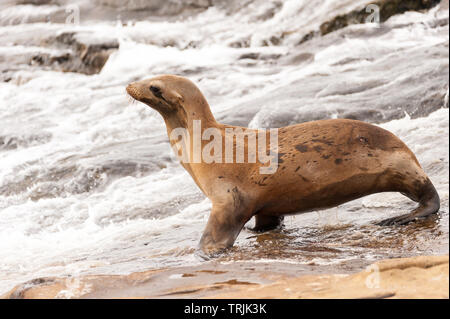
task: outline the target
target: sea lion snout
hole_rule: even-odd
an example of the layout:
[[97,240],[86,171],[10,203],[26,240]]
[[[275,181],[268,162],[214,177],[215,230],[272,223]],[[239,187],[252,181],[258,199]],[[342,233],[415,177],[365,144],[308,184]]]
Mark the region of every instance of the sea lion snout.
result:
[[137,100],[140,100],[139,91],[136,87],[136,82],[133,82],[129,84],[128,85],[126,88],[127,93],[132,97]]
[[145,94],[143,94],[142,86],[143,85],[138,82],[131,82],[131,83],[127,85],[127,92],[133,99],[143,102],[141,101],[145,98]]

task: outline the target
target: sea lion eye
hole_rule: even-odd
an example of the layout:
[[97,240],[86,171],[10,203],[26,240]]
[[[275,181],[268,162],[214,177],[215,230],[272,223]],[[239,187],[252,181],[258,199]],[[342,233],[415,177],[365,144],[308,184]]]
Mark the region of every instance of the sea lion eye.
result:
[[162,95],[160,88],[155,86],[150,86],[150,90],[155,96],[159,97],[163,96]]

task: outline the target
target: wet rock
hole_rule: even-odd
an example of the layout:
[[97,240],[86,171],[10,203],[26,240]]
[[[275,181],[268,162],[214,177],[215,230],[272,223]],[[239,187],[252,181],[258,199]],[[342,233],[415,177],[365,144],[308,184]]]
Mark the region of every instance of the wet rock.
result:
[[[432,112],[446,105],[448,98],[448,41],[425,48],[408,50],[408,59],[395,52],[378,52],[376,46],[366,53],[332,63],[330,72],[311,74],[305,77],[300,76],[289,83],[278,86],[273,90],[269,90],[253,100],[236,106],[236,111],[218,115],[218,121],[243,126],[250,125],[262,128],[279,127],[301,122],[335,117],[356,119],[376,123],[380,123],[405,117],[405,113],[414,118],[426,116]],[[319,38],[310,42],[311,46],[305,44],[304,51],[310,51],[314,45],[317,51],[317,42],[327,38]],[[339,43],[340,36],[339,31],[328,38],[333,43]],[[286,61],[295,56],[291,55],[282,60]],[[415,61],[427,61],[426,65]],[[310,54],[316,53],[312,49]]]
[[288,278],[271,284],[248,288],[243,287],[238,291],[218,295],[214,298],[235,298],[244,295],[249,298],[310,298],[315,299],[327,298],[348,299],[352,298],[363,299],[377,299],[392,298],[396,299],[423,298],[437,298],[448,299],[449,294],[448,290],[449,272],[448,255],[446,256],[420,256],[408,258],[400,258],[376,262],[360,272],[349,276],[336,275],[306,276],[295,278]]
[[181,67],[179,72],[180,74],[181,75],[186,76],[186,77],[203,73],[207,71],[209,69],[205,67]]
[[[138,272],[127,275],[86,275],[75,278],[62,277],[39,278],[18,285],[1,297],[6,299],[71,298],[161,298],[161,296],[181,296],[185,298],[199,298],[203,297],[228,299],[233,298],[313,298],[345,298],[400,298],[404,299],[417,298],[441,298],[448,299],[449,267],[448,256],[420,256],[379,261],[359,272],[348,275],[329,269],[330,273],[310,274],[299,276],[292,273],[294,267],[298,274],[299,265],[252,263],[228,263],[224,266],[220,264],[204,263],[196,266]],[[184,274],[177,280],[169,280],[175,274]]]
[[351,111],[343,112],[341,116],[343,118],[363,121],[369,118],[374,120],[372,121],[377,122],[383,122],[385,115],[381,111],[370,109],[360,109],[362,110],[355,111]]
[[245,38],[229,43],[229,46],[233,48],[249,48],[250,46],[250,38]]
[[351,83],[343,83],[341,82],[331,83],[322,90],[315,95],[318,97],[325,97],[335,95],[346,95],[358,93],[366,91],[380,86],[386,83],[385,81],[379,80],[370,80],[368,81],[356,82],[352,81]]
[[[73,164],[63,166],[62,162],[55,166],[50,168],[36,166],[32,166],[40,163],[34,163],[26,164],[32,167],[37,167],[28,170],[25,174],[13,177],[0,186],[0,195],[5,196],[10,196],[17,195],[21,193],[27,193],[29,198],[34,201],[46,198],[64,197],[68,194],[79,194],[91,192],[101,189],[114,180],[122,177],[131,176],[142,176],[148,174],[149,172],[161,169],[154,163],[144,163],[122,160],[117,160],[113,161],[106,161],[102,164],[85,167]],[[5,147],[14,147],[14,145],[5,144]]]
[[239,60],[249,59],[252,60],[275,60],[281,57],[281,54],[263,54],[255,52],[248,52],[250,53],[245,53],[239,56],[238,59]]
[[24,299],[26,295],[26,292],[30,289],[34,289],[48,285],[51,285],[55,283],[55,279],[53,278],[37,278],[29,281],[23,284],[21,288],[14,291],[10,296],[11,299]]
[[449,108],[449,90],[448,88],[444,98],[444,106],[445,108]]
[[10,138],[6,137],[0,137],[0,149],[6,150],[15,149],[17,148],[17,142]]
[[51,4],[55,2],[54,0],[17,0],[16,3],[16,4],[21,5],[25,5],[29,4],[34,5],[44,5]]
[[192,7],[207,8],[212,5],[212,0],[188,0],[184,1],[164,0],[101,0],[95,0],[94,2],[101,5],[132,10],[158,10],[159,8],[167,6],[168,7],[172,6],[181,7]]
[[16,149],[19,147],[28,147],[34,145],[42,144],[46,143],[50,141],[52,136],[50,133],[43,133],[39,134],[20,136],[0,136],[0,151],[5,150],[9,150]]
[[[382,0],[380,1],[370,2],[369,4],[377,6],[379,10],[380,23],[384,22],[394,15],[403,13],[407,11],[417,11],[430,9],[438,4],[441,0],[424,0],[420,1],[402,0]],[[337,30],[344,28],[349,25],[356,24],[365,23],[372,11],[366,10],[367,6],[360,10],[355,10],[343,15],[338,16],[324,23],[320,27],[321,36]]]
[[289,57],[286,64],[293,64],[300,65],[298,64],[308,63],[314,61],[315,55],[311,53],[306,52],[302,52],[304,53],[297,54],[293,56]]
[[0,25],[6,26],[7,25],[14,25],[34,23],[46,23],[50,22],[57,23],[64,23],[66,20],[68,15],[65,7],[53,2],[37,1],[24,1],[20,3],[14,2],[11,4],[18,4],[18,6],[8,6],[8,4],[0,3]]
[[253,59],[255,60],[259,58],[260,56],[260,54],[259,53],[251,52],[252,53],[247,53],[243,54],[238,58],[239,60],[244,59]]
[[265,21],[270,19],[273,18],[276,13],[281,9],[283,4],[281,1],[276,1],[278,2],[270,3],[273,5],[271,7],[267,8],[267,10],[259,14],[254,17],[254,21]]
[[308,41],[319,34],[320,33],[316,31],[312,31],[303,36],[301,40],[300,40],[298,44],[300,45],[301,44]]
[[185,1],[163,0],[150,0],[152,1],[144,0],[94,0],[95,4],[103,6],[117,9],[121,11],[145,11],[154,15],[176,15],[185,11],[200,10],[204,10],[213,5],[213,0],[189,0]]
[[[368,2],[364,8],[352,11],[343,15],[339,15],[321,24],[318,30],[311,31],[302,37],[298,43],[298,45],[305,43],[315,37],[333,32],[354,24],[361,24],[373,21],[367,21],[371,14],[373,14],[373,10],[367,10],[369,5],[376,5],[379,9],[380,24],[386,21],[392,16],[403,13],[407,11],[418,11],[427,10],[432,8],[441,2],[441,0],[423,0],[419,1],[401,0],[379,0],[381,1]],[[385,32],[387,29],[382,29],[374,32]],[[440,24],[446,24],[445,18]]]
[[263,45],[267,46],[272,45],[280,45],[282,41],[283,37],[284,36],[276,36],[274,35],[269,38],[269,39],[264,41],[263,44]]
[[[32,57],[30,63],[50,67],[54,69],[66,72],[74,72],[87,74],[89,75],[99,73],[107,61],[110,55],[120,47],[117,39],[100,37],[92,33],[85,33],[65,32],[46,41],[46,45],[53,46],[59,49],[58,54],[48,53],[40,53]],[[69,51],[61,51],[62,48]]]

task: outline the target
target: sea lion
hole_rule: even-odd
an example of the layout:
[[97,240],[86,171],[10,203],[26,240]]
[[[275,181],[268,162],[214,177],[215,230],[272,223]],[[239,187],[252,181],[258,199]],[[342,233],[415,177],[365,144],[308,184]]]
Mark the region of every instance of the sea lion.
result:
[[[404,224],[437,212],[440,207],[440,199],[432,183],[425,173],[412,151],[396,136],[380,127],[359,121],[346,119],[331,119],[303,123],[278,129],[278,167],[274,174],[261,174],[262,163],[249,161],[242,163],[192,161],[192,153],[188,162],[181,162],[202,191],[212,202],[212,210],[200,242],[200,249],[207,254],[214,254],[232,246],[241,229],[251,217],[255,216],[255,231],[269,230],[279,226],[284,215],[301,213],[333,207],[370,194],[382,192],[400,192],[420,205],[410,213],[381,221],[379,225]],[[190,135],[186,148],[193,150],[193,140],[194,123],[201,121],[203,134],[207,128],[214,128],[227,143],[226,130],[238,127],[217,123],[204,96],[194,83],[183,77],[171,75],[163,75],[149,79],[129,84],[126,90],[130,96],[158,111],[164,119],[171,145],[180,142],[170,137],[176,128],[184,128]],[[249,140],[245,140],[245,152],[250,151]],[[200,146],[204,146],[210,141],[202,140]],[[247,132],[257,132],[247,128],[240,128]],[[234,150],[237,142],[231,137]],[[258,141],[263,135],[257,135]]]

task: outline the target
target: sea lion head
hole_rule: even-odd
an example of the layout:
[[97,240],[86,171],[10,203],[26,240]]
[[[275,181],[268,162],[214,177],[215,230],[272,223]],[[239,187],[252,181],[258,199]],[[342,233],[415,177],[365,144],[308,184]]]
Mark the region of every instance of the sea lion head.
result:
[[209,107],[201,92],[194,83],[184,77],[172,75],[161,75],[156,77],[136,82],[130,83],[126,89],[128,94],[134,99],[146,104],[160,113],[164,118],[181,112],[185,114],[192,112],[200,111],[206,107],[209,111]]
[[153,78],[131,83],[127,87],[127,93],[133,98],[153,108],[163,115],[166,115],[175,112],[178,108],[182,107],[183,98],[178,91],[180,91],[178,83],[182,80],[178,77],[169,75],[163,75]]

